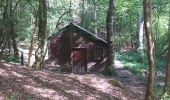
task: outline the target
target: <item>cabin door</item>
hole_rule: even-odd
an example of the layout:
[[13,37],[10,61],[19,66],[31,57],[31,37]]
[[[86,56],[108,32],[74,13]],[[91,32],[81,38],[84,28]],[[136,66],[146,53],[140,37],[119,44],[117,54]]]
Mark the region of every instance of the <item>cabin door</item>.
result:
[[73,73],[79,73],[79,74],[87,72],[87,49],[85,48],[73,48],[72,51],[72,58],[73,68],[72,69]]

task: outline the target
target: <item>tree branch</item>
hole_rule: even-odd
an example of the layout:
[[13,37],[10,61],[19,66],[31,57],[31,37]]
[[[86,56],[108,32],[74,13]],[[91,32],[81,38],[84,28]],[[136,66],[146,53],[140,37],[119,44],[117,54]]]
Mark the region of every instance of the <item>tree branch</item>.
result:
[[18,3],[17,1],[12,11],[13,13],[15,11],[21,0],[18,0]]
[[64,15],[68,14],[69,12],[70,14],[70,10],[65,12],[58,18],[58,20],[55,26],[55,31],[57,29],[60,23],[60,21]]
[[36,11],[36,9],[35,8],[30,1],[31,0],[26,0],[30,5],[33,9],[34,11],[35,13]]

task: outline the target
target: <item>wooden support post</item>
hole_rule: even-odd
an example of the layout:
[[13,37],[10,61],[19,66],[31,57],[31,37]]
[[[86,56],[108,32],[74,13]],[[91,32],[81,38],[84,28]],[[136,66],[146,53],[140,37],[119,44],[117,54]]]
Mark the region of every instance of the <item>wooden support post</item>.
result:
[[23,52],[21,52],[21,65],[24,65],[24,61]]

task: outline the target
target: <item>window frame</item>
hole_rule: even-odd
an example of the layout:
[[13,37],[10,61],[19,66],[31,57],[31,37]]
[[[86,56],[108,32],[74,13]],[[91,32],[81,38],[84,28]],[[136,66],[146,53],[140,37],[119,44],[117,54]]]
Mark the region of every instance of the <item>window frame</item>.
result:
[[[104,48],[100,47],[94,47],[93,50],[93,59],[96,60],[100,60],[104,58]],[[98,52],[102,52],[102,54],[98,55],[96,52],[96,50],[102,50]],[[100,56],[100,57],[99,58],[99,56]]]

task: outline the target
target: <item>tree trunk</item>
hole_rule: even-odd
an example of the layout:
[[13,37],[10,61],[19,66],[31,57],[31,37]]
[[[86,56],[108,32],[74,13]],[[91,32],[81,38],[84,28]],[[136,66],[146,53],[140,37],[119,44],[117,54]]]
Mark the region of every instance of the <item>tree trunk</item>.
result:
[[[168,53],[168,60],[166,70],[165,84],[164,89],[164,93],[168,93],[166,94],[170,95],[170,38],[169,40]],[[169,39],[170,37],[170,12],[169,14],[169,24],[168,29]],[[169,5],[170,7],[170,3],[169,1]]]
[[96,0],[93,0],[93,19],[92,17],[94,26],[93,28],[93,32],[96,36],[97,34],[97,28],[96,24],[97,18],[97,9]]
[[85,28],[85,0],[82,0],[82,5],[81,3],[82,8],[81,13],[81,26]]
[[136,46],[136,50],[143,49],[143,26],[142,17],[142,13],[140,12],[138,12],[138,16],[136,17],[138,17],[137,22],[137,35]]
[[37,13],[35,13],[35,23],[34,21],[35,26],[32,33],[31,42],[29,50],[28,61],[28,66],[31,70],[32,68],[30,67],[32,67],[31,63],[32,53],[34,46],[35,39],[35,35],[37,31],[37,24],[38,26],[37,19]]
[[[12,43],[14,54],[15,56],[19,56],[19,53],[16,40],[16,33],[15,28],[14,15],[14,10],[12,9],[13,7],[13,1],[10,1],[10,31],[11,35]],[[10,51],[10,46],[9,49]]]
[[45,40],[46,34],[47,18],[47,9],[46,0],[39,0],[39,15],[38,13],[39,18],[39,22],[38,29],[39,27],[38,34],[38,48],[35,53],[35,61],[32,67],[37,70],[40,69],[42,69],[43,68],[44,58],[45,51],[44,50]]
[[8,19],[11,19],[9,17],[10,11],[9,13],[10,9],[10,4],[9,0],[6,0],[5,3],[5,5],[3,15],[3,30],[2,37],[3,35],[1,42],[1,56],[4,52],[5,47],[6,49],[7,42],[9,41],[8,37],[9,39],[9,30],[10,28],[8,22],[9,24]]
[[16,34],[14,26],[15,27],[11,22],[11,32],[12,40],[12,44],[14,52],[15,57],[16,56],[19,56],[19,53],[16,40]]
[[107,14],[106,24],[107,34],[107,40],[108,44],[107,51],[107,66],[105,68],[106,72],[108,70],[113,70],[114,66],[114,50],[112,38],[113,36],[113,16],[114,4],[114,0],[110,0],[109,2],[109,6]]
[[152,27],[151,22],[151,0],[144,0],[143,4],[144,6],[144,24],[146,37],[147,43],[147,48],[148,52],[147,50],[148,56],[149,72],[147,84],[147,88],[145,98],[145,100],[152,100],[156,99],[154,97],[154,85],[155,69],[155,49],[153,39],[151,25]]
[[143,62],[144,58],[144,50],[143,52],[144,48],[144,44],[143,39],[144,35],[143,30],[143,26],[144,22],[142,20],[142,14],[140,10],[138,13],[137,29],[137,39],[136,43],[137,41],[136,46],[136,50],[139,52],[140,56],[140,60],[139,58],[140,62]]
[[16,26],[14,18],[14,4],[13,6],[14,1],[8,0],[6,0],[5,3],[6,3],[3,15],[3,26],[4,24],[3,32],[3,36],[4,34],[3,39],[4,41],[1,42],[1,45],[3,45],[1,49],[1,54],[3,54],[3,50],[6,48],[8,48],[9,52],[10,55],[11,50],[11,46],[13,46],[14,55],[17,56],[19,56],[19,54],[17,46],[16,37],[16,33],[15,26]]

